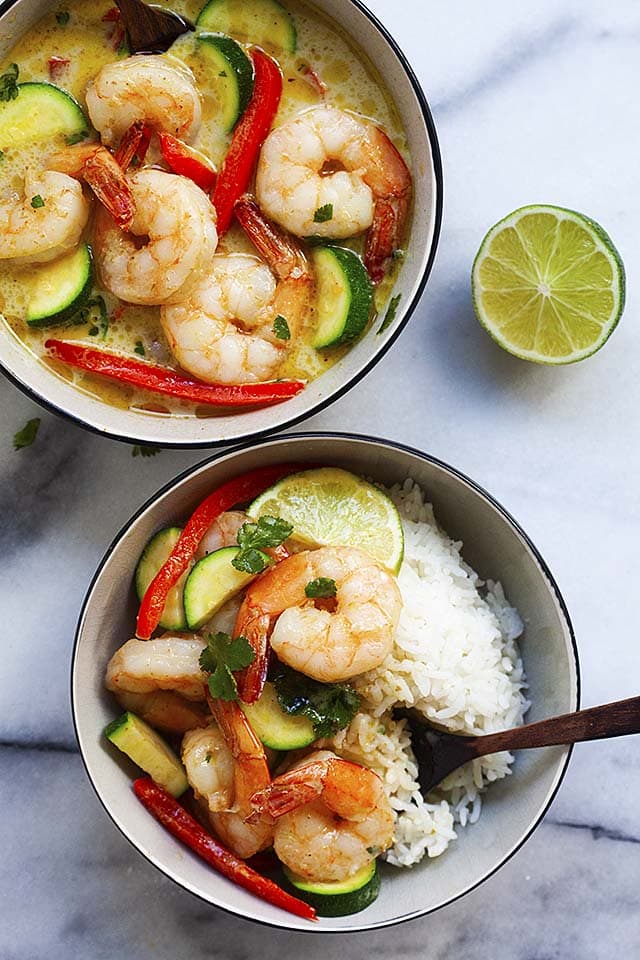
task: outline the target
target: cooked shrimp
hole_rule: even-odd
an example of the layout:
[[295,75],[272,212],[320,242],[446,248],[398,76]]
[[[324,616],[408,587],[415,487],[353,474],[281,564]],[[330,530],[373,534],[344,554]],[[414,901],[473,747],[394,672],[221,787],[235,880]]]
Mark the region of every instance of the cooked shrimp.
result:
[[[390,652],[402,605],[400,590],[394,577],[367,554],[359,549],[342,547],[324,547],[316,550],[297,553],[270,568],[249,587],[236,621],[235,634],[247,637],[256,654],[255,660],[240,676],[240,691],[243,701],[254,702],[262,691],[267,663],[267,643],[270,631],[271,646],[280,660],[296,670],[321,682],[342,681],[379,666]],[[335,581],[336,593],[334,601],[323,601],[317,606],[305,593],[306,585],[320,577]]]
[[119,227],[125,229],[130,227],[135,213],[135,201],[124,170],[113,155],[100,143],[88,142],[67,147],[50,158],[47,164],[50,169],[56,170],[84,180],[92,189],[97,198],[107,209]]
[[124,710],[131,711],[155,728],[172,733],[181,734],[198,727],[206,726],[211,717],[202,704],[188,700],[171,690],[159,690],[149,693],[134,693],[117,689],[116,698]]
[[[369,229],[364,260],[372,277],[377,282],[382,278],[386,262],[402,240],[410,203],[412,183],[411,175],[403,158],[385,133],[369,121],[331,106],[319,106],[305,111],[272,131],[263,145],[257,170],[256,191],[259,203],[265,213],[288,230],[300,237],[315,235],[335,239],[348,238]],[[327,218],[317,217],[319,211],[326,212]]]
[[315,882],[331,882],[346,879],[365,867],[374,856],[386,850],[393,843],[394,817],[380,777],[369,769],[342,759],[328,751],[316,751],[274,781],[251,800],[256,811],[275,817],[274,848],[279,859],[298,875]]
[[115,692],[124,691],[130,693],[150,693],[157,690],[173,690],[190,700],[205,700],[204,688],[205,678],[199,663],[199,657],[207,642],[196,636],[182,635],[164,637],[145,641],[131,639],[118,649],[108,663],[105,682],[107,689]]
[[[183,739],[182,757],[189,782],[197,797],[206,808],[213,828],[220,839],[242,858],[248,858],[271,845],[273,837],[273,819],[268,815],[256,816],[249,798],[269,785],[270,777],[263,747],[253,732],[244,714],[236,703],[210,700],[210,706],[219,725],[211,725],[205,729],[188,732]],[[248,817],[252,819],[251,823],[246,822]]]
[[106,64],[89,84],[86,91],[86,104],[92,124],[99,132],[104,143],[111,145],[116,143],[134,121],[147,120],[154,128],[171,133],[183,140],[192,139],[198,131],[201,120],[201,103],[192,72],[179,61],[162,56],[142,54]]
[[199,545],[195,555],[196,560],[221,548],[237,544],[237,536],[241,527],[250,520],[247,514],[241,511],[226,511],[219,516],[209,527]]
[[94,234],[96,261],[103,286],[126,303],[155,304],[180,301],[191,292],[214,254],[217,244],[214,207],[202,190],[186,178],[154,169],[142,169],[128,179],[135,203],[135,213],[128,233],[121,230],[103,206],[98,209]]
[[[273,377],[289,346],[298,334],[308,308],[313,282],[309,267],[300,246],[263,218],[254,201],[243,197],[236,206],[236,215],[267,263],[251,255],[237,253],[215,256],[206,276],[186,300],[162,308],[161,321],[171,349],[181,366],[206,382],[237,383],[268,380]],[[288,339],[279,338],[273,328],[276,316],[286,320],[289,335]]]
[[26,264],[47,262],[74,248],[78,243],[89,216],[89,203],[83,194],[81,185],[74,179],[62,173],[50,171],[29,174],[25,179],[23,197],[14,196],[0,201],[0,259],[16,259]]

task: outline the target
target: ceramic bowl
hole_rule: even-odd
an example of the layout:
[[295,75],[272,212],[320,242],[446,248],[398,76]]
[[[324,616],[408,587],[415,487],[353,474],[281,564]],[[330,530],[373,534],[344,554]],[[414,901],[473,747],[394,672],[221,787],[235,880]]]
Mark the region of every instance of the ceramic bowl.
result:
[[538,551],[514,519],[483,489],[453,468],[422,453],[381,440],[337,434],[315,434],[277,438],[225,452],[176,478],[138,511],[109,548],[90,587],[78,625],[72,669],[73,710],[80,750],[90,779],[108,814],[133,845],[167,876],[202,899],[235,914],[278,927],[326,932],[367,930],[418,917],[446,905],[484,881],[522,845],[543,818],[566,770],[570,749],[561,747],[519,753],[511,776],[492,785],[485,795],[480,821],[461,831],[446,853],[433,861],[426,859],[409,871],[384,866],[381,897],[365,911],[342,919],[321,919],[317,925],[300,920],[263,902],[227,881],[174,840],[141,806],[130,788],[137,769],[100,736],[104,727],[116,714],[117,706],[103,684],[106,664],[115,650],[132,635],[137,605],[131,581],[138,557],[151,535],[162,527],[183,521],[206,495],[223,482],[259,466],[290,461],[337,465],[390,486],[411,476],[423,487],[434,506],[437,520],[452,537],[464,541],[463,557],[483,578],[500,579],[510,601],[518,608],[526,626],[521,648],[529,683],[530,721],[576,710],[579,698],[579,665],[569,617],[558,588]]
[[[310,383],[300,395],[278,406],[210,418],[178,418],[119,409],[81,392],[36,359],[6,325],[0,321],[0,366],[11,380],[41,404],[103,434],[133,442],[166,446],[211,446],[276,432],[317,412],[357,383],[389,349],[415,309],[426,283],[434,259],[439,233],[442,208],[442,174],[437,137],[426,99],[415,76],[400,49],[381,23],[357,0],[314,0],[314,6],[333,19],[373,63],[384,80],[406,130],[414,168],[414,212],[407,251],[393,293],[400,296],[399,308],[391,325],[379,334],[379,321],[330,370]],[[16,0],[8,5],[0,1],[0,58],[50,7],[50,0]]]

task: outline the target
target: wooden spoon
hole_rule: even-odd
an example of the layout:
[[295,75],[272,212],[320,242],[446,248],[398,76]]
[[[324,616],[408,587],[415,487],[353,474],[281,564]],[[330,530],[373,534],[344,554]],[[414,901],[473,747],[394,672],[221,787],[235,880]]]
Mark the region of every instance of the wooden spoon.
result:
[[171,11],[149,5],[142,0],[115,0],[124,22],[128,37],[129,46],[132,53],[164,53],[178,37],[187,32],[195,30],[195,26],[187,19]]
[[591,708],[488,735],[468,736],[442,732],[430,726],[427,720],[411,710],[394,709],[394,716],[408,719],[412,737],[412,746],[419,768],[419,781],[422,794],[426,796],[447,776],[459,767],[471,760],[497,752],[568,744],[640,733],[640,696]]

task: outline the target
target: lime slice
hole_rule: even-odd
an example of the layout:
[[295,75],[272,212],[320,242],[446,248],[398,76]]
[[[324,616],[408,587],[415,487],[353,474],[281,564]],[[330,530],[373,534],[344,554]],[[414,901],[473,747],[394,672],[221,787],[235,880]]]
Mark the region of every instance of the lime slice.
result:
[[547,205],[533,205],[518,209],[494,226],[485,236],[475,260],[472,273],[472,288],[475,311],[481,323],[498,344],[517,357],[544,364],[566,364],[582,360],[600,349],[616,326],[624,308],[625,276],[623,264],[608,235],[597,223],[574,211]]
[[404,538],[400,516],[393,502],[380,489],[343,469],[328,467],[311,470],[288,476],[260,495],[248,509],[249,516],[254,519],[267,515],[283,518],[294,526],[293,539],[313,547],[329,545],[358,547],[368,553],[391,571],[397,572],[401,565],[404,548]]

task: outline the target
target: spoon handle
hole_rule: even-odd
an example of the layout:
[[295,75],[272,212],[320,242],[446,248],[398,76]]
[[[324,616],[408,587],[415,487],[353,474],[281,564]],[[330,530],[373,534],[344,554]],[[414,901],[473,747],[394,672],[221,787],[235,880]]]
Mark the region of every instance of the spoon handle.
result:
[[566,744],[621,736],[640,733],[640,696],[592,708],[529,724],[509,730],[473,738],[466,738],[469,743],[475,745],[475,756],[481,756],[504,750],[523,749]]

